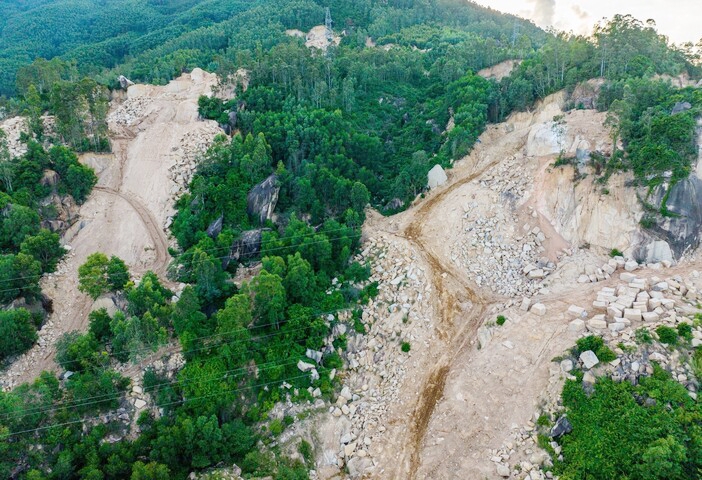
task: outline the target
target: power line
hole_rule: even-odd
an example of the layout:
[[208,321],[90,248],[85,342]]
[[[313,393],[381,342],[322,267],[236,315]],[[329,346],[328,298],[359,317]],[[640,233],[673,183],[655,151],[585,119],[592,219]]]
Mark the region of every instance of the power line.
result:
[[[72,425],[72,424],[85,423],[86,419],[82,419],[56,424],[52,424],[41,427],[8,433],[0,436],[3,439],[19,435],[46,430],[51,428]],[[294,380],[307,377],[307,375],[298,375],[300,376],[290,377],[284,379],[230,390],[231,393],[262,387]],[[183,404],[189,402],[221,395],[220,393],[206,395],[193,397],[167,403],[154,405],[155,408],[162,408],[179,404]],[[95,420],[98,420],[102,417],[91,417]]]
[[[250,330],[246,328],[237,329],[205,336],[195,337],[189,340],[193,341],[221,337],[237,333],[249,332]],[[127,349],[110,352],[110,355],[114,357],[121,354],[148,353],[153,353],[153,348],[147,346],[134,349]],[[219,344],[209,345],[185,351],[181,351],[182,354],[187,354],[205,350],[230,343],[232,342],[223,342]],[[283,333],[298,331],[309,327],[302,327],[299,329],[283,331],[282,330],[269,334],[252,338],[256,340],[267,338]],[[325,312],[313,312],[309,315],[316,317],[335,313],[351,309],[347,307]],[[254,325],[252,328],[256,329],[280,325],[278,323],[272,323],[261,325]],[[61,363],[61,366],[74,363],[79,363],[79,360],[71,360]],[[105,347],[113,345],[108,342]]]
[[[287,334],[304,330],[310,327],[301,327],[295,329],[283,331],[283,330],[269,334],[247,339],[241,339],[222,342],[218,344],[210,345],[203,347],[180,352],[186,354],[218,347],[226,345],[236,345],[242,343],[259,341],[264,338],[268,338],[283,334]],[[226,335],[231,333],[248,331],[248,329],[239,329],[212,335],[197,337],[190,340],[196,340],[209,338]],[[342,311],[349,310],[349,308],[345,308],[330,311],[313,313],[313,317],[335,313]],[[101,398],[105,395],[99,395],[81,399],[81,401],[92,399]],[[261,328],[276,325],[274,322],[270,324],[257,326],[253,328]],[[220,358],[226,356],[225,352],[208,358]],[[80,362],[77,360],[61,363],[62,368],[67,363],[73,363]],[[6,417],[13,414],[11,413],[0,415],[0,418]],[[142,349],[135,349],[130,352],[144,350]],[[72,402],[64,402],[65,405]],[[114,356],[115,352],[110,355]]]
[[[326,238],[321,240],[310,242],[306,242],[301,245],[295,245],[275,247],[265,250],[269,252],[292,249],[300,246],[313,245],[330,241],[345,239],[351,239],[355,237],[351,235],[345,235],[338,237]],[[39,279],[45,274],[37,274],[11,278],[0,279],[0,283],[5,282],[9,282],[17,280]],[[114,278],[121,278],[122,274],[106,274],[102,275],[87,276],[83,278],[96,279],[103,278],[107,279]],[[206,253],[221,250],[232,249],[229,247],[220,247],[215,249],[201,250]],[[294,238],[302,238],[309,237],[326,233],[327,232],[302,235]],[[211,258],[214,260],[220,260],[230,258],[230,255],[225,255]],[[241,256],[255,256],[261,253],[259,252],[242,253]],[[22,287],[18,287],[8,289],[0,290],[0,292],[4,292],[22,289]],[[280,241],[285,241],[285,239],[274,239],[267,243],[272,243]],[[351,229],[353,232],[353,228],[342,229],[330,230],[333,231],[338,231]],[[192,273],[192,269],[187,273]],[[182,255],[188,252],[184,252]]]
[[[16,421],[32,415],[40,415],[52,411],[67,409],[74,409],[80,407],[108,402],[119,399],[123,395],[123,391],[95,396],[69,402],[58,403],[48,407],[42,406],[33,407],[28,409],[2,414],[2,418],[12,421]],[[174,380],[153,385],[143,389],[144,393],[160,389],[161,387],[174,386],[186,386],[192,384],[205,384],[228,378],[230,374],[239,371],[246,371],[252,367],[246,366],[228,370],[203,379],[189,380]],[[293,361],[284,363],[271,362],[254,366],[259,371],[264,371],[270,368],[291,366],[298,364],[298,359]]]

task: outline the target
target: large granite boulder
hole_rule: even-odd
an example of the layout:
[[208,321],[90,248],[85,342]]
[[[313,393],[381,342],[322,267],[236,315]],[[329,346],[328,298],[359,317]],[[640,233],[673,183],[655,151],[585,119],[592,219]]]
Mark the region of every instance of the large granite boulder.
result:
[[223,215],[221,215],[209,225],[206,231],[207,235],[212,238],[216,238],[221,232],[223,228]]
[[280,189],[277,176],[278,175],[272,174],[262,182],[253,187],[247,196],[247,211],[250,216],[257,218],[261,224],[272,218],[273,212],[277,203]]
[[437,164],[428,172],[428,187],[431,189],[445,184],[448,178],[445,172],[441,166]]
[[126,77],[122,75],[120,75],[118,79],[120,86],[123,90],[126,90],[131,86],[135,84]]
[[262,232],[266,229],[254,229],[242,232],[240,238],[234,241],[232,245],[228,256],[223,259],[223,268],[226,269],[231,261],[237,261],[244,262],[260,254],[261,246]]

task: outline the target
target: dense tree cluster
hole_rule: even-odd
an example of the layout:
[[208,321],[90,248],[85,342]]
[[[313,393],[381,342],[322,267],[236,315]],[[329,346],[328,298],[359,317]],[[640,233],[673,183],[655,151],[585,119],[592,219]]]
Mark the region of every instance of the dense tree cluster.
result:
[[632,386],[628,381],[617,383],[609,379],[599,379],[592,395],[587,395],[581,385],[582,374],[578,372],[578,380],[566,382],[563,394],[564,405],[574,432],[561,438],[562,454],[567,462],[556,462],[555,471],[562,479],[589,478],[596,479],[625,478],[640,480],[685,479],[696,478],[702,470],[702,410],[700,403],[690,398],[686,389],[656,364],[653,376],[640,378],[640,384]]
[[[66,252],[60,243],[59,234],[42,227],[43,222],[53,220],[57,215],[52,203],[43,201],[53,195],[72,195],[76,202],[83,203],[96,181],[95,175],[91,169],[80,164],[75,154],[66,147],[56,146],[47,151],[36,141],[28,139],[28,152],[19,158],[10,158],[4,133],[0,129],[0,304],[7,305],[17,299],[21,300],[20,305],[27,304],[32,314],[32,322],[27,322],[22,310],[8,310],[6,328],[17,331],[17,342],[0,345],[0,359],[22,352],[31,346],[36,337],[35,329],[42,324],[43,313],[39,283],[42,274],[54,272],[58,262]],[[45,181],[47,172],[56,174],[51,182]],[[31,326],[31,334],[24,334]]]

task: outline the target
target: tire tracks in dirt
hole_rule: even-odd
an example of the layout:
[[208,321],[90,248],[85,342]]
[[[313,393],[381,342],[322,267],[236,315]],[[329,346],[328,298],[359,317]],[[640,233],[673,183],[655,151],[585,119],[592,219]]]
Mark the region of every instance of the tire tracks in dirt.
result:
[[158,223],[151,211],[132,195],[129,195],[108,187],[100,186],[96,186],[94,190],[118,197],[127,202],[138,215],[146,228],[153,243],[156,255],[155,265],[153,271],[161,277],[165,277],[169,263],[168,242],[165,234],[161,228],[159,228]]
[[[465,273],[446,261],[436,250],[443,238],[435,232],[426,232],[427,221],[441,208],[446,208],[445,204],[456,191],[481,176],[500,163],[505,156],[521,151],[527,143],[528,128],[514,129],[505,134],[500,123],[485,131],[473,152],[462,160],[467,166],[456,166],[450,173],[449,182],[432,193],[426,200],[407,212],[410,218],[403,230],[395,235],[406,239],[414,246],[431,270],[430,274],[436,293],[433,297],[434,311],[439,313],[438,333],[443,345],[442,352],[427,375],[410,417],[409,440],[403,443],[396,469],[391,478],[415,478],[421,463],[421,454],[423,442],[436,407],[443,397],[448,376],[457,359],[476,337],[478,329],[488,307],[501,300],[500,296],[488,294],[469,281]],[[455,318],[461,318],[460,323],[455,322]]]
[[[435,310],[441,315],[438,330],[440,340],[445,343],[445,353],[441,355],[427,376],[412,412],[409,428],[409,440],[405,445],[392,478],[414,478],[421,462],[420,456],[422,444],[435,409],[443,395],[448,375],[455,359],[475,337],[486,308],[497,299],[487,296],[475,288],[466,278],[464,274],[442,260],[431,245],[431,241],[425,234],[424,229],[427,220],[435,209],[440,207],[450,194],[482,175],[487,170],[496,164],[499,160],[492,160],[482,167],[451,183],[418,206],[411,221],[398,236],[406,239],[414,246],[430,268],[432,282],[436,290],[434,301]],[[460,315],[464,317],[458,326],[455,319]],[[468,312],[463,308],[470,303]]]

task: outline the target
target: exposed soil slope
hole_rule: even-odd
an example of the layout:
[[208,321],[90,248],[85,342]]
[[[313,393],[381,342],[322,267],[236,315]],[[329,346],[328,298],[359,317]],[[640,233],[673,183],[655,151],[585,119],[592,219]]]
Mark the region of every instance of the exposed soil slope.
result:
[[130,87],[125,102],[113,103],[109,117],[113,153],[108,155],[85,154],[80,160],[95,169],[99,179],[96,188],[80,210],[80,220],[64,235],[63,242],[71,247],[71,253],[61,265],[58,273],[42,280],[42,289],[53,301],[54,311],[41,331],[39,343],[7,369],[0,378],[6,388],[34,378],[43,370],[54,370],[54,343],[61,334],[74,330],[85,330],[93,301],[78,290],[77,269],[91,253],[100,252],[121,257],[136,277],[151,269],[163,278],[171,258],[168,253],[168,238],[163,226],[173,211],[173,194],[176,189],[169,173],[182,154],[184,143],[207,144],[218,130],[216,122],[198,120],[197,98],[203,94],[210,94],[217,81],[216,76],[196,69],[190,74],[186,74],[164,86],[135,85]]

